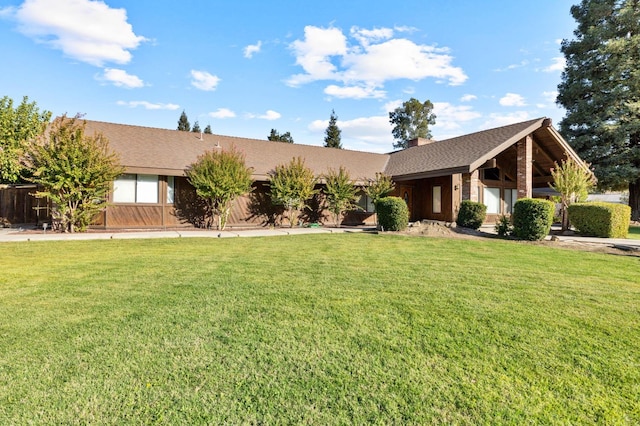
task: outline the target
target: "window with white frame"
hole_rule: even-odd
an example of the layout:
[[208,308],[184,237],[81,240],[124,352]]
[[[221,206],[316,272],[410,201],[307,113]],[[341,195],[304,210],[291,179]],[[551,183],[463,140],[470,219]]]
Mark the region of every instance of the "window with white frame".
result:
[[483,192],[484,198],[483,196],[484,203],[487,207],[487,214],[500,214],[500,188],[490,187],[485,187]]
[[432,209],[433,213],[441,213],[442,211],[442,187],[440,186],[433,186],[432,191]]
[[158,203],[158,175],[147,175],[123,174],[114,181],[113,202],[117,203]]

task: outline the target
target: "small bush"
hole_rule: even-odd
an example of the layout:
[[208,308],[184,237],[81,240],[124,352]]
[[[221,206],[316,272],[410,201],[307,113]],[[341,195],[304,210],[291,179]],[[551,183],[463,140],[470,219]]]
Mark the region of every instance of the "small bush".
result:
[[605,238],[627,238],[630,222],[631,208],[627,205],[614,203],[596,202],[591,203],[576,203],[568,206],[569,220],[574,227],[582,234]]
[[555,204],[548,200],[528,198],[524,198],[517,201],[514,205],[512,218],[513,220],[513,235],[518,239],[534,241],[544,239],[549,233],[553,221],[553,217],[555,210]]
[[500,215],[496,222],[495,229],[499,236],[504,237],[511,235],[513,230],[512,228],[511,221],[510,217],[504,215]]
[[403,199],[399,197],[382,197],[375,204],[378,217],[378,222],[382,230],[387,231],[401,231],[406,229],[408,225],[409,213],[407,205]]
[[461,203],[456,222],[458,226],[474,229],[479,229],[486,217],[487,206],[481,203],[468,200],[463,200]]

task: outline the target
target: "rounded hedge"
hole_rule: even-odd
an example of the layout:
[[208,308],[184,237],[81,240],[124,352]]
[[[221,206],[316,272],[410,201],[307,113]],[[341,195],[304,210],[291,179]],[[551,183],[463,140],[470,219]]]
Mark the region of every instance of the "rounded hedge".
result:
[[534,241],[544,239],[549,233],[553,221],[553,217],[555,210],[555,204],[549,200],[528,198],[524,198],[516,201],[513,208],[513,235],[518,239]]
[[481,203],[468,200],[462,200],[456,221],[457,226],[474,229],[479,229],[484,222],[486,215],[487,206]]
[[378,218],[378,223],[383,231],[401,231],[406,229],[408,225],[409,213],[407,205],[403,199],[395,196],[380,198],[376,203],[376,210]]

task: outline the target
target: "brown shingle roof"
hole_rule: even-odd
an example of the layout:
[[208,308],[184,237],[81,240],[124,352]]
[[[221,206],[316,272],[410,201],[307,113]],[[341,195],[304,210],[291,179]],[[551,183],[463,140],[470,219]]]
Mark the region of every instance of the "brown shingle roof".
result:
[[414,147],[392,153],[385,172],[395,177],[418,177],[441,176],[456,173],[470,172],[530,133],[541,127],[546,118],[541,118],[470,134],[424,145]]
[[119,154],[122,165],[131,173],[170,175],[181,176],[189,165],[196,161],[198,156],[219,146],[223,149],[230,149],[232,145],[245,155],[246,164],[254,169],[254,178],[263,181],[276,165],[287,163],[294,157],[303,157],[306,165],[312,169],[317,176],[327,172],[329,168],[338,169],[341,165],[349,170],[351,177],[356,180],[375,178],[375,173],[384,170],[389,155],[297,144],[293,144],[235,137],[187,132],[93,121],[86,121],[86,134],[92,135],[96,132],[101,132],[108,138],[110,147]]

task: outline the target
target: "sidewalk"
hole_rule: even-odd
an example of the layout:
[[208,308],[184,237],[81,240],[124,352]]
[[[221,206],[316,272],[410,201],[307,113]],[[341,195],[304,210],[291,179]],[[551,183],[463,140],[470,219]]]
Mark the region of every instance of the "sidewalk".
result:
[[214,230],[196,230],[192,229],[164,231],[157,230],[107,232],[93,232],[68,234],[49,231],[35,231],[31,228],[27,231],[14,228],[0,228],[0,242],[56,241],[89,240],[130,239],[184,238],[217,238],[250,237],[280,236],[306,234],[349,233],[370,231],[374,228],[345,227],[343,228],[274,228],[220,231]]

